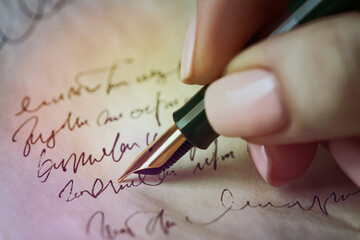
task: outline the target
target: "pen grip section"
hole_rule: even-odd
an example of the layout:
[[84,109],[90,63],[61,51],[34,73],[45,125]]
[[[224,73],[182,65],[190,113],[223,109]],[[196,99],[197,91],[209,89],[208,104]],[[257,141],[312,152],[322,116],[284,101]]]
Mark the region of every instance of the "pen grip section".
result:
[[204,96],[207,86],[205,86],[198,91],[194,96],[179,109],[173,113],[173,118],[175,123],[177,127],[190,143],[196,147],[202,149],[206,149],[219,135],[214,131],[210,125],[205,113]]

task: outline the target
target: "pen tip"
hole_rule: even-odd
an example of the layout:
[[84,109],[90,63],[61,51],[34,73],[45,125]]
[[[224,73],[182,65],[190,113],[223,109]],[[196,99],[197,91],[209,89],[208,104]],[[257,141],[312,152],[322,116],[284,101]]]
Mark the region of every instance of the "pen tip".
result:
[[118,179],[118,183],[120,183],[124,180],[130,175],[133,173],[134,173],[134,171],[129,169]]
[[[132,163],[118,180],[119,184],[126,178],[133,173],[154,175],[159,173],[163,170],[171,166],[174,162],[180,158],[181,157],[177,157],[179,155],[179,151],[182,151],[184,143],[187,143],[186,139],[178,129],[175,125],[173,125],[138,156]],[[170,160],[174,160],[176,157],[175,161],[167,161]]]
[[118,183],[120,183],[128,176],[130,175],[123,175],[118,179]]

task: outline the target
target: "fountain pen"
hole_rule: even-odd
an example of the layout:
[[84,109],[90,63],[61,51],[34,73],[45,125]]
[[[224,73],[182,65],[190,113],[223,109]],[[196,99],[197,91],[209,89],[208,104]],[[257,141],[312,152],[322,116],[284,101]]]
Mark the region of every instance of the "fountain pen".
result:
[[[204,102],[204,96],[207,86],[204,86],[187,102],[178,110],[173,113],[174,124],[138,156],[118,180],[119,183],[133,173],[154,175],[158,174],[167,169],[180,159],[186,153],[193,147],[202,149],[206,149],[218,136],[209,123],[206,116]],[[293,0],[288,4],[287,8],[249,41],[248,46],[260,40],[274,36],[289,31],[298,25],[326,16],[342,12],[360,10],[360,5],[358,0]]]

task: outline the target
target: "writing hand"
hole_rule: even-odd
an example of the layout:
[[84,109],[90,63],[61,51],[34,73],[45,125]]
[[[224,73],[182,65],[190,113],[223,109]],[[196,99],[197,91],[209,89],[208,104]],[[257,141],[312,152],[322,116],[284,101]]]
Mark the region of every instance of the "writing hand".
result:
[[205,106],[208,119],[215,131],[222,135],[242,137],[249,142],[249,149],[253,159],[262,177],[272,185],[278,186],[299,178],[310,166],[319,143],[324,144],[344,171],[360,187],[360,43],[360,13],[348,13],[318,20],[289,32],[258,43],[243,51],[239,52],[254,34],[273,16],[283,7],[286,1],[265,1],[261,0],[251,1],[202,1],[198,0],[196,19],[190,25],[184,47],[181,70],[183,82],[191,84],[210,84],[205,96]]

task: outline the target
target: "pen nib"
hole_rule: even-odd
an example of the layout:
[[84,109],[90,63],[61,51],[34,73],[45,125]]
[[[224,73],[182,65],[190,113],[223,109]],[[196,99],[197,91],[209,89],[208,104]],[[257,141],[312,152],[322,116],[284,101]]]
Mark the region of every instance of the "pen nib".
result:
[[134,172],[129,171],[131,172],[126,171],[118,180],[119,184],[120,183],[126,178]]
[[168,168],[174,163],[189,150],[192,146],[177,128],[174,124],[162,135],[140,154],[133,162],[118,180],[119,184],[121,182],[133,173],[155,175]]

